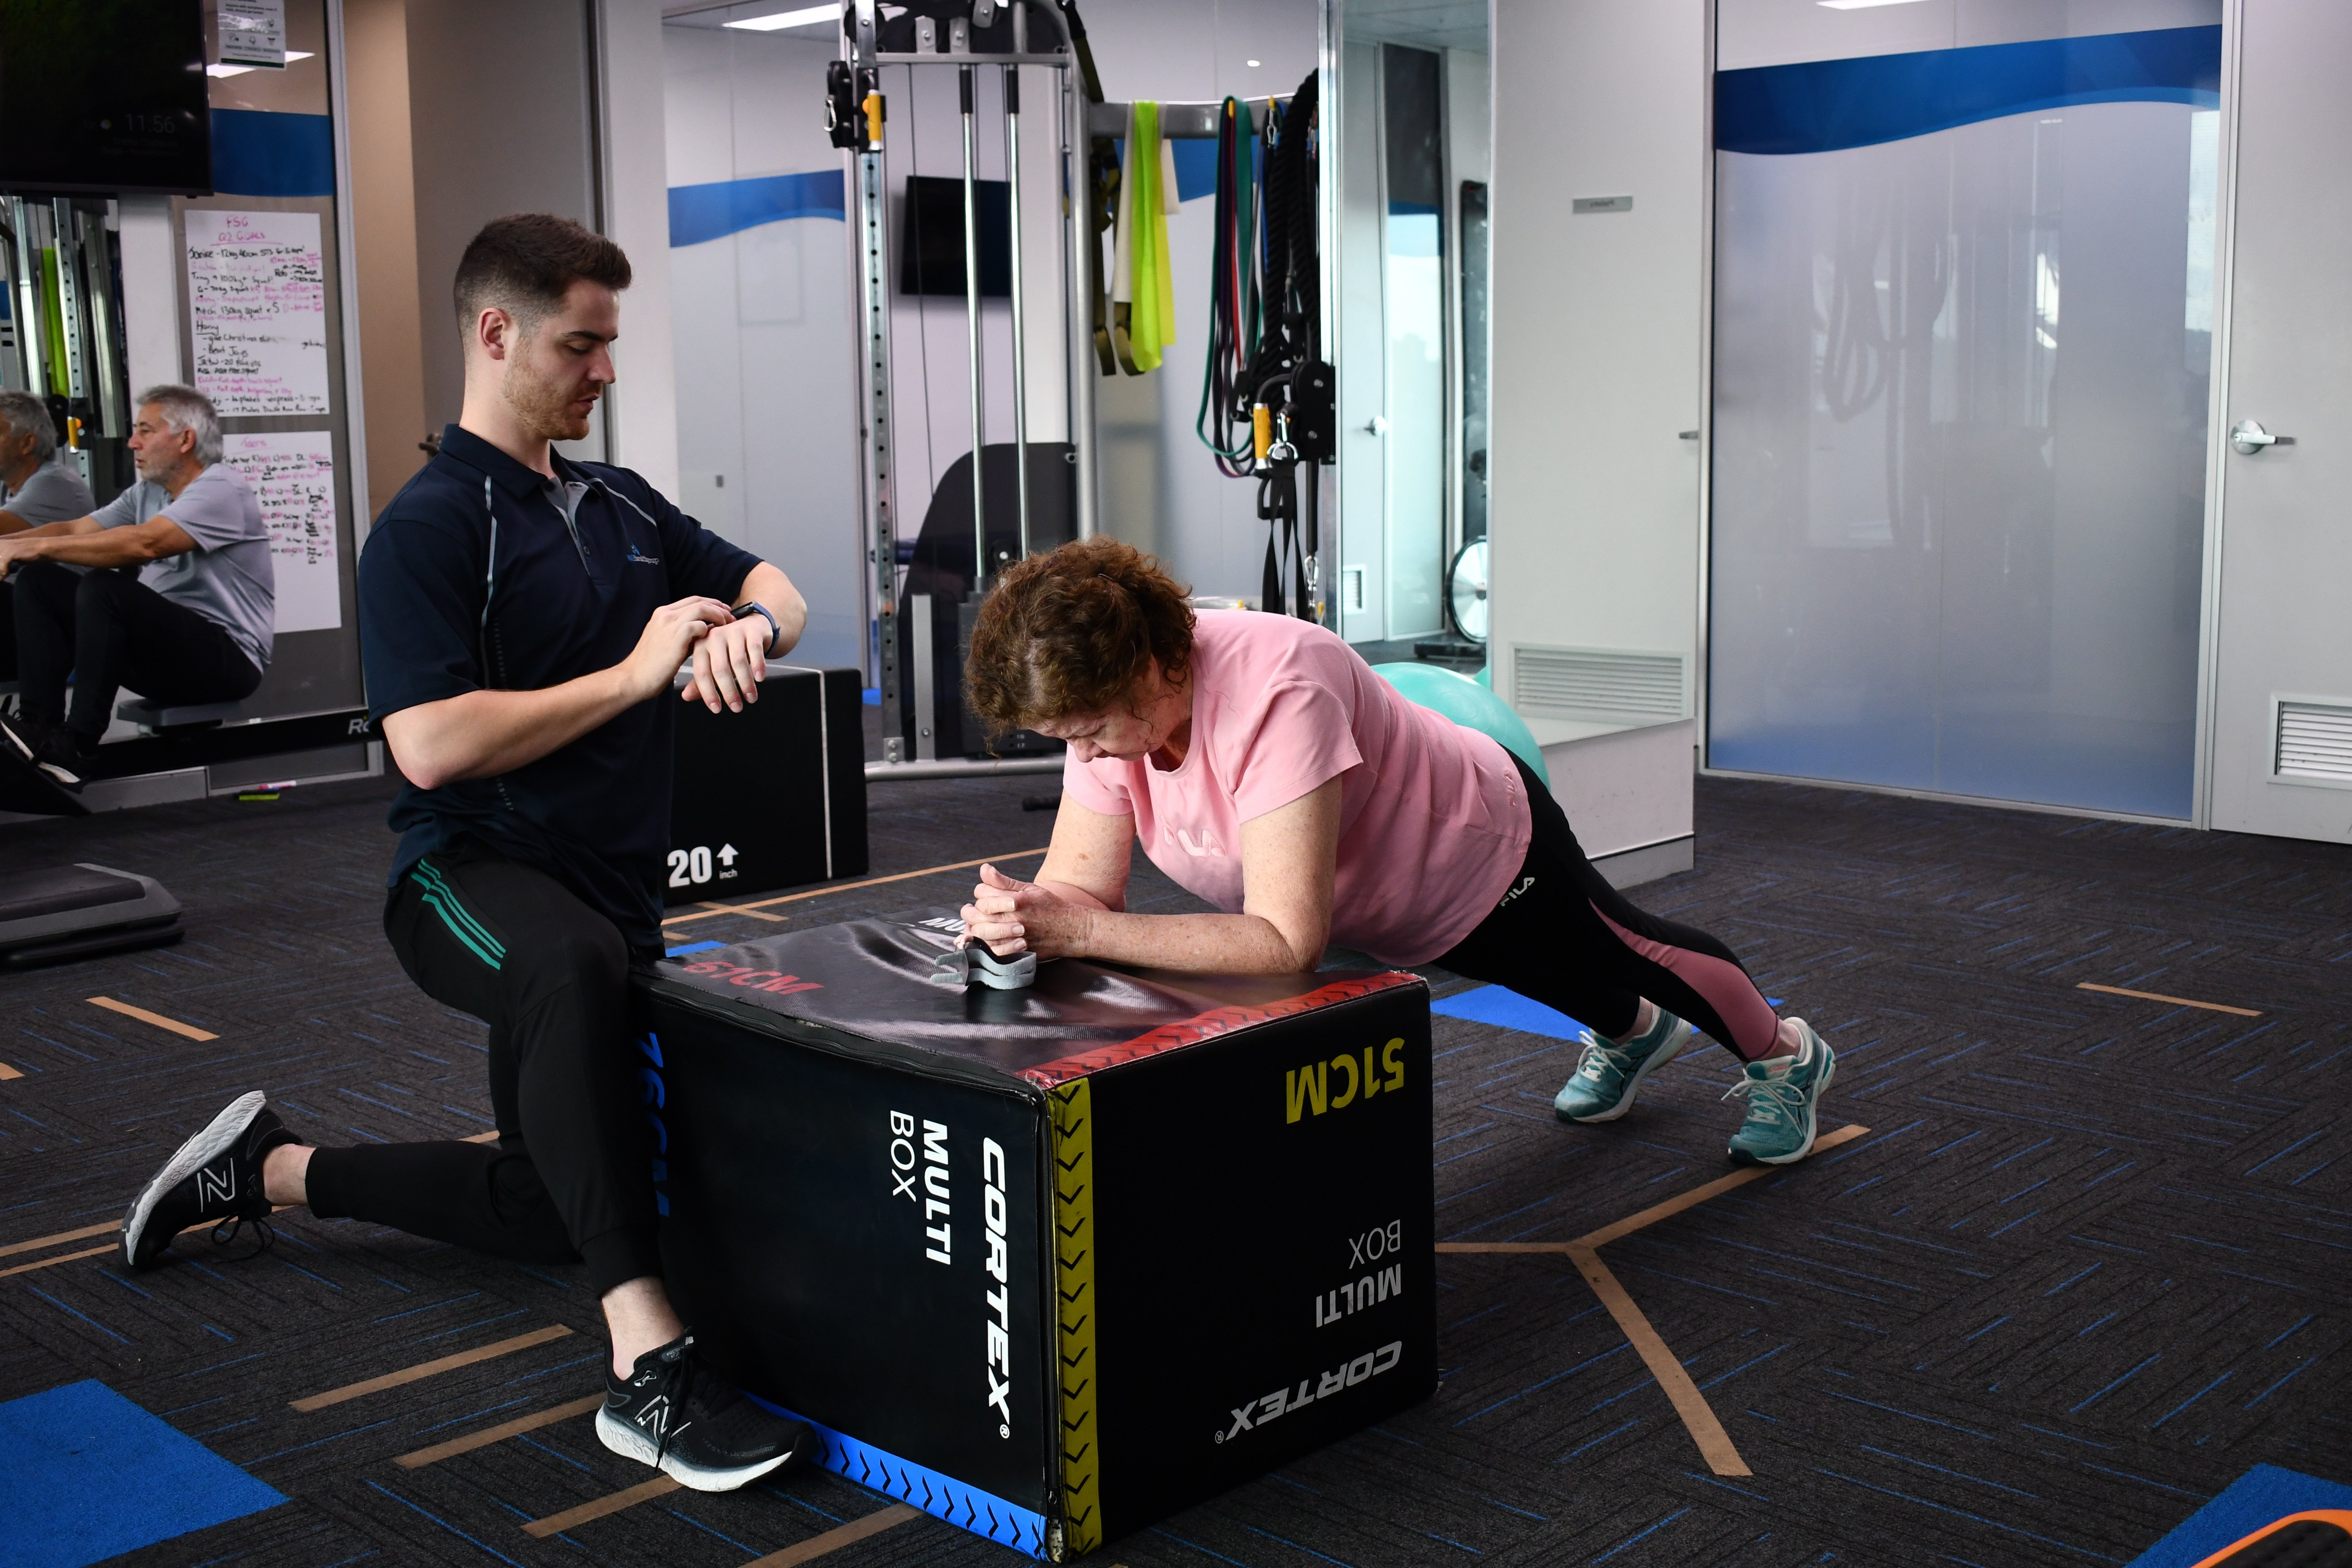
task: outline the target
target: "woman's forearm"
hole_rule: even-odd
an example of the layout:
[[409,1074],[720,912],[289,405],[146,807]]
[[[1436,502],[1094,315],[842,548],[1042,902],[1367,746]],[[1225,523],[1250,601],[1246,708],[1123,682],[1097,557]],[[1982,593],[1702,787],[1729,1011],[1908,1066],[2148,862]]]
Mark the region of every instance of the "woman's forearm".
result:
[[1150,915],[1102,911],[1090,914],[1078,956],[1182,972],[1218,973],[1293,973],[1312,970],[1321,959],[1321,952],[1303,952],[1272,921],[1252,914]]

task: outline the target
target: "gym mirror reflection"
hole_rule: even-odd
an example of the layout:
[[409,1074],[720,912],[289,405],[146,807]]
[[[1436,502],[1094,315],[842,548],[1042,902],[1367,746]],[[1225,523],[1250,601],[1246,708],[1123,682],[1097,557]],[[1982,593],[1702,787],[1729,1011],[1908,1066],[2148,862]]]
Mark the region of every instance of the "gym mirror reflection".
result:
[[1472,551],[1454,583],[1456,560],[1486,536],[1486,261],[1490,146],[1488,20],[1484,4],[1351,3],[1333,8],[1333,65],[1337,76],[1335,330],[1340,381],[1339,622],[1345,637],[1394,658],[1439,657],[1474,669],[1484,663],[1484,551]]

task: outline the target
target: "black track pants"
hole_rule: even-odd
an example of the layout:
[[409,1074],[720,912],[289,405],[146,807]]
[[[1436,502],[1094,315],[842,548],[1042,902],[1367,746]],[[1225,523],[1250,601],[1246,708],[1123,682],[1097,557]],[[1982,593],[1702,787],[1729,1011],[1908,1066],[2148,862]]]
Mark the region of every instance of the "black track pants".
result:
[[[262,673],[221,625],[118,572],[101,569],[78,574],[54,563],[27,563],[12,574],[20,700],[26,718],[47,725],[65,724],[86,752],[93,750],[110,721],[117,690],[124,685],[158,704],[196,704],[241,700],[257,689]],[[65,712],[68,675],[74,679],[71,714]]]
[[457,1142],[319,1149],[309,1168],[310,1207],[321,1217],[352,1217],[526,1262],[585,1261],[599,1295],[629,1279],[661,1274],[649,1146],[627,1026],[627,949],[617,929],[551,878],[463,838],[446,852],[428,856],[403,879],[386,905],[385,930],[404,970],[429,996],[488,1023],[488,1077],[499,1139],[493,1146]]
[[1778,1018],[1729,948],[1709,933],[1648,915],[1610,885],[1584,856],[1557,800],[1524,763],[1517,763],[1531,807],[1533,832],[1529,850],[1513,889],[1475,930],[1434,963],[1464,975],[1497,984],[1556,1008],[1606,1037],[1620,1038],[1632,1031],[1643,997],[1685,1018],[1748,1061],[1777,1055]]

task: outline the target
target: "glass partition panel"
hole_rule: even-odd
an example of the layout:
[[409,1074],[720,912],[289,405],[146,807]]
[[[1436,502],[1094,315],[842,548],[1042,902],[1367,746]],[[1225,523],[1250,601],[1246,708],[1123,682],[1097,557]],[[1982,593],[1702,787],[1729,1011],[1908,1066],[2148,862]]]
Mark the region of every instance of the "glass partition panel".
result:
[[2206,434],[2220,28],[2197,26],[1780,65],[1719,72],[1708,760],[1715,767],[2173,817],[2191,813]]

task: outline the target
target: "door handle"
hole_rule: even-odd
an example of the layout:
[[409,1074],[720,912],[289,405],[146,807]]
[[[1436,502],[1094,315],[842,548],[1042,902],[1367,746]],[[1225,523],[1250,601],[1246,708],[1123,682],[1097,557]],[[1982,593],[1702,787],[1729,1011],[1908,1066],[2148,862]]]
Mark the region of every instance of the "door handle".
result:
[[1383,415],[1373,415],[1361,427],[1363,432],[1377,436],[1385,434],[1389,427],[1389,422]]
[[2240,455],[2253,456],[2271,447],[2295,444],[2295,437],[2273,436],[2260,424],[2251,418],[2239,423],[2230,433],[2231,445]]

